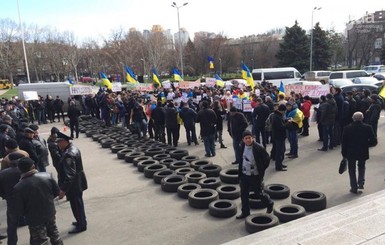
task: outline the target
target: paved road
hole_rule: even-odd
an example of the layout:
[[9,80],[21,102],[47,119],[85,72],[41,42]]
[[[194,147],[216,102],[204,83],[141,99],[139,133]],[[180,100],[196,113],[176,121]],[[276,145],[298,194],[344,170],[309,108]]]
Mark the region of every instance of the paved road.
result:
[[[144,177],[135,167],[120,160],[108,149],[104,149],[83,134],[73,142],[81,149],[83,156],[85,171],[88,178],[89,188],[84,194],[86,212],[89,226],[86,232],[75,235],[68,235],[73,218],[68,202],[62,200],[57,202],[57,223],[65,244],[90,244],[94,245],[103,244],[117,245],[124,244],[219,244],[248,235],[243,222],[234,218],[220,219],[209,216],[208,210],[199,210],[191,208],[186,200],[178,198],[176,194],[165,193],[151,180]],[[367,164],[367,179],[364,192],[360,195],[349,194],[349,184],[347,172],[342,175],[338,175],[338,166],[341,159],[340,148],[327,152],[320,152],[316,150],[321,144],[317,141],[315,124],[310,129],[311,136],[299,139],[299,158],[285,161],[288,166],[288,172],[275,172],[273,163],[266,172],[265,184],[278,183],[288,185],[292,192],[302,190],[316,190],[326,193],[329,208],[337,205],[384,189],[385,168],[383,159],[384,129],[384,118],[382,117],[379,124],[379,145],[371,150],[371,158]],[[233,151],[230,147],[226,149],[218,149],[216,157],[209,159],[225,168],[232,167],[231,163],[234,159]],[[185,143],[184,128],[181,127],[181,148],[188,149],[191,155],[204,156],[203,144],[196,146],[189,146]],[[4,200],[0,205],[0,234],[6,233],[5,204]],[[24,227],[18,230],[20,245],[28,244],[28,228]],[[62,130],[62,124],[48,124],[41,126],[41,133],[47,138],[50,127],[55,126]],[[229,135],[224,132],[226,146],[231,145]],[[290,203],[290,198],[275,202],[277,204]],[[48,170],[54,172],[53,166],[49,166]],[[265,210],[253,210],[252,212],[265,212]],[[240,208],[240,199],[236,199],[237,204]]]

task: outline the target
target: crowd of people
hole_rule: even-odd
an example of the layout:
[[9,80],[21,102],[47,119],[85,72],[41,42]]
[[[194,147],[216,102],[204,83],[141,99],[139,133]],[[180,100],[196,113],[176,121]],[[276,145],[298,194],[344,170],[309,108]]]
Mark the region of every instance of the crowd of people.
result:
[[[45,100],[41,95],[37,101],[22,101],[15,98],[8,100],[2,98],[0,112],[0,157],[2,158],[0,176],[0,194],[7,202],[8,244],[17,244],[16,226],[28,224],[30,229],[31,241],[46,241],[49,235],[52,244],[62,244],[55,222],[54,198],[67,196],[75,218],[75,229],[69,233],[83,232],[87,229],[82,192],[88,188],[80,152],[70,141],[79,137],[79,115],[84,114],[102,120],[106,127],[126,127],[140,138],[147,137],[177,147],[179,143],[181,124],[185,130],[187,144],[197,146],[203,142],[206,157],[216,157],[216,140],[221,148],[227,148],[223,139],[224,122],[227,122],[227,131],[231,138],[234,157],[232,164],[238,165],[242,197],[242,213],[236,218],[244,218],[250,214],[246,195],[251,189],[263,200],[268,208],[268,212],[272,211],[273,203],[261,187],[264,173],[270,161],[275,161],[275,171],[287,171],[287,167],[282,161],[286,158],[299,158],[298,136],[308,137],[310,121],[317,122],[318,136],[323,146],[318,151],[329,151],[342,144],[342,156],[347,159],[352,193],[364,188],[365,176],[365,162],[369,157],[368,148],[377,144],[377,129],[383,102],[382,97],[368,91],[361,93],[354,91],[343,94],[339,88],[331,88],[329,93],[320,97],[319,104],[312,106],[311,98],[294,92],[287,94],[267,82],[262,82],[253,92],[248,88],[217,88],[197,87],[189,89],[169,88],[159,88],[152,92],[123,91],[115,93],[101,89],[95,94],[68,98],[68,115],[70,127],[70,136],[61,133],[53,126],[50,137],[46,140],[39,135],[39,125],[64,120],[63,108],[64,102],[58,97],[54,101],[51,95],[47,95]],[[58,174],[58,185],[51,176],[44,174],[49,163],[49,155]],[[351,152],[351,145],[355,138],[351,135],[358,135],[365,141],[359,146],[365,150]],[[36,188],[45,188],[46,192],[38,201],[30,182],[36,183]],[[51,211],[39,214],[40,209],[34,210],[39,204]],[[196,123],[200,123],[200,132],[196,132]],[[268,144],[272,145],[269,155],[266,150]],[[356,177],[356,162],[358,162],[358,181]],[[286,153],[286,139],[290,149]],[[261,161],[267,157],[269,161]]]
[[[56,127],[52,127],[51,133],[46,141],[39,133],[39,123],[49,123],[43,120],[47,117],[50,122],[54,122],[53,114],[46,111],[35,110],[32,117],[28,110],[28,104],[45,103],[41,98],[31,103],[14,99],[7,101],[3,98],[0,113],[0,156],[1,160],[0,183],[0,196],[7,201],[7,236],[2,235],[1,238],[8,237],[8,245],[16,245],[18,240],[17,227],[28,225],[31,244],[48,244],[48,240],[52,244],[63,244],[55,221],[56,211],[54,201],[55,197],[61,199],[65,196],[69,202],[75,219],[73,223],[74,229],[70,230],[69,234],[82,232],[87,229],[87,224],[82,196],[83,191],[87,189],[87,182],[79,149],[71,142],[72,138],[62,133]],[[70,107],[67,114],[70,120],[70,125],[73,120],[78,121],[79,114],[77,110],[71,115],[71,107],[75,105],[75,101],[69,100]],[[45,171],[50,162],[50,157],[57,172],[57,181],[50,174]],[[58,114],[58,120],[65,119],[64,115]],[[35,116],[40,119],[36,125]],[[48,95],[46,99],[52,98]],[[75,124],[74,128],[79,126]]]

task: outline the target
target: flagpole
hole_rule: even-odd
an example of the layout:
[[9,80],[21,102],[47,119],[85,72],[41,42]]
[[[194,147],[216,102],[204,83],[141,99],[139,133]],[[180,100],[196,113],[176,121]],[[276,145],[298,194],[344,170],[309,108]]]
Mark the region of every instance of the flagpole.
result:
[[27,76],[27,80],[29,84],[30,82],[30,77],[29,73],[28,62],[26,52],[25,44],[24,29],[22,23],[20,12],[19,3],[19,1],[17,0],[17,5],[19,21],[20,29],[21,30],[22,44],[24,56],[26,70]]

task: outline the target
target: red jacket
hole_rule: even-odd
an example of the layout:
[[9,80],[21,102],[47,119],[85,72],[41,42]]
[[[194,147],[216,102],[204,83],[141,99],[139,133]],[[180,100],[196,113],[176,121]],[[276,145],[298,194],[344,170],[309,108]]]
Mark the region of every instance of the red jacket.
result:
[[301,108],[301,110],[306,118],[310,118],[310,111],[312,104],[310,100],[305,100],[302,105]]

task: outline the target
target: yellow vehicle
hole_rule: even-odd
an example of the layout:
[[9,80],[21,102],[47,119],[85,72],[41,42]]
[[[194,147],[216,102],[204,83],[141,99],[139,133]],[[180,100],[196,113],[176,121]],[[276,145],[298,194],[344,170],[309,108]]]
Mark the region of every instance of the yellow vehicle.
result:
[[9,89],[13,86],[10,85],[12,85],[10,81],[7,79],[0,79],[0,89]]

